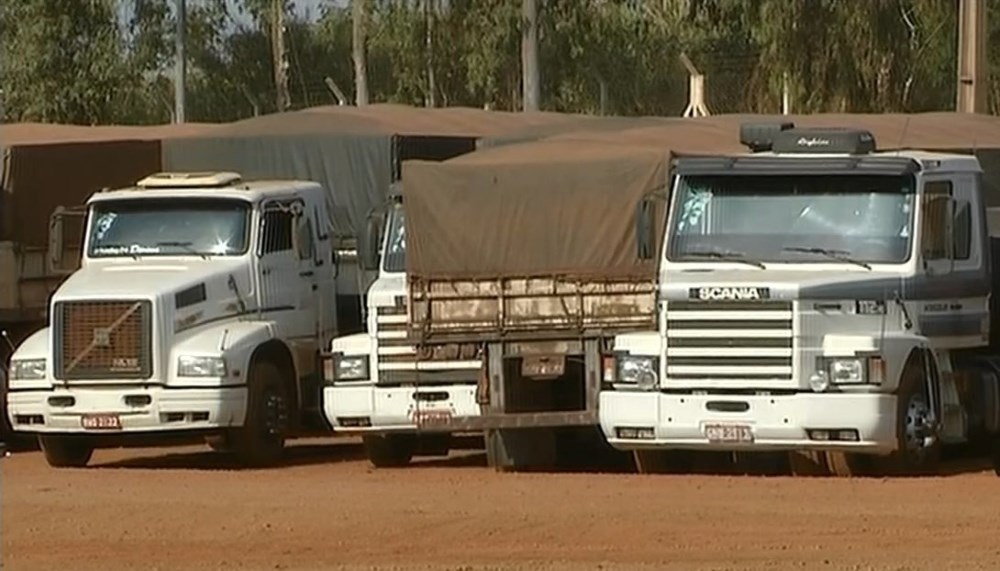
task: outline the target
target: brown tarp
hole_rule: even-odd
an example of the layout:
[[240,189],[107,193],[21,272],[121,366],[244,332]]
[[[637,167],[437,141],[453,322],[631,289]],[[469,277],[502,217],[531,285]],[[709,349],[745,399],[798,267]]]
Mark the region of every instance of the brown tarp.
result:
[[407,213],[407,270],[417,278],[434,279],[553,276],[651,279],[656,270],[655,261],[637,261],[634,225],[635,208],[645,194],[664,188],[670,156],[665,149],[595,143],[544,141],[482,151],[440,163],[412,161],[403,165],[403,190]]
[[160,169],[160,141],[102,141],[33,145],[19,145],[5,148],[3,152],[4,168],[0,196],[3,218],[0,222],[0,240],[10,240],[25,246],[43,246],[47,244],[49,217],[58,205],[69,207],[82,205],[91,194],[106,187],[111,188],[132,185],[139,179]]

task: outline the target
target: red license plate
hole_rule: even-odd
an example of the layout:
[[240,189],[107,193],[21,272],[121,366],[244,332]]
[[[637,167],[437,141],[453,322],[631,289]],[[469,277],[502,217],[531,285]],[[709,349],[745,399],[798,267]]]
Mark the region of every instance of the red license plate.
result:
[[418,410],[413,412],[413,418],[415,423],[419,426],[424,426],[441,425],[446,423],[452,419],[452,413],[448,410]]
[[92,414],[81,416],[81,424],[83,428],[90,430],[118,430],[122,429],[120,416],[116,414]]
[[705,435],[710,442],[725,443],[752,443],[754,438],[750,425],[734,424],[709,424],[704,426]]

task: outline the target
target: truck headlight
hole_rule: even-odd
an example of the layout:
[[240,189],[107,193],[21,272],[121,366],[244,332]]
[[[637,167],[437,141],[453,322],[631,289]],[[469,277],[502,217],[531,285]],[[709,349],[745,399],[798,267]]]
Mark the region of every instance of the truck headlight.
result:
[[860,358],[852,358],[848,359],[832,359],[829,364],[828,370],[830,380],[832,384],[860,384],[865,382],[865,360]]
[[226,376],[226,369],[225,360],[221,357],[195,356],[179,356],[177,364],[177,373],[179,377],[222,377]]
[[369,379],[369,360],[367,355],[351,355],[335,354],[333,357],[333,370],[334,380],[339,381],[348,381],[365,380]]
[[46,375],[46,361],[43,357],[42,359],[15,359],[10,362],[10,376],[11,380],[37,380],[44,379]]
[[618,361],[616,382],[624,384],[633,384],[641,390],[655,390],[658,385],[658,357],[626,355],[619,355]]

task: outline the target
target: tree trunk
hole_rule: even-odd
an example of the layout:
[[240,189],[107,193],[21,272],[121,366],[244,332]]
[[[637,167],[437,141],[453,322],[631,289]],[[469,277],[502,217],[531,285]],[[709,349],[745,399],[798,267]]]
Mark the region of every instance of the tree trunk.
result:
[[538,0],[522,0],[522,41],[521,45],[522,67],[523,111],[538,111],[540,104],[540,80],[538,50]]
[[285,31],[284,0],[272,0],[271,34],[274,78],[276,89],[276,106],[278,111],[283,112],[287,110],[290,100],[286,64],[284,35]]
[[427,90],[427,95],[425,99],[425,106],[433,108],[437,106],[436,90],[437,90],[434,66],[434,49],[433,40],[435,13],[434,0],[423,0],[425,24],[426,68],[428,85]]
[[354,65],[356,106],[362,106],[367,105],[369,101],[368,92],[366,62],[366,32],[367,0],[351,0],[352,10],[352,56]]

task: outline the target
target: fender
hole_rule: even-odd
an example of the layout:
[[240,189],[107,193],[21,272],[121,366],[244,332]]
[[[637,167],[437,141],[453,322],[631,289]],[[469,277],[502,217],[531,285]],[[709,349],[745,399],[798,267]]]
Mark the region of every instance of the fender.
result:
[[646,331],[642,332],[633,332],[616,335],[613,341],[613,350],[616,352],[623,352],[643,356],[661,356],[664,350],[663,343],[663,339],[659,332],[655,331]]
[[357,333],[353,334],[334,338],[331,343],[330,349],[331,353],[342,353],[346,355],[356,356],[358,355],[371,354],[373,345],[371,335],[367,333]]
[[884,359],[886,379],[879,392],[891,393],[897,390],[903,372],[912,354],[919,349],[929,347],[930,343],[926,337],[906,332],[891,332],[881,336],[867,335],[845,335],[833,334],[825,335],[822,340],[824,357],[860,357],[870,355],[879,355]]
[[[250,361],[255,349],[266,342],[276,339],[277,325],[270,321],[240,321],[225,323],[213,324],[197,329],[178,337],[170,350],[170,360],[167,366],[169,372],[167,385],[175,387],[238,386],[246,385]],[[182,356],[221,356],[226,360],[228,376],[224,379],[214,378],[177,377],[177,360]]]
[[18,359],[46,359],[46,378],[39,380],[14,380],[9,378],[8,390],[51,390],[53,386],[50,328],[45,326],[28,337],[19,345],[11,356],[11,360]]

